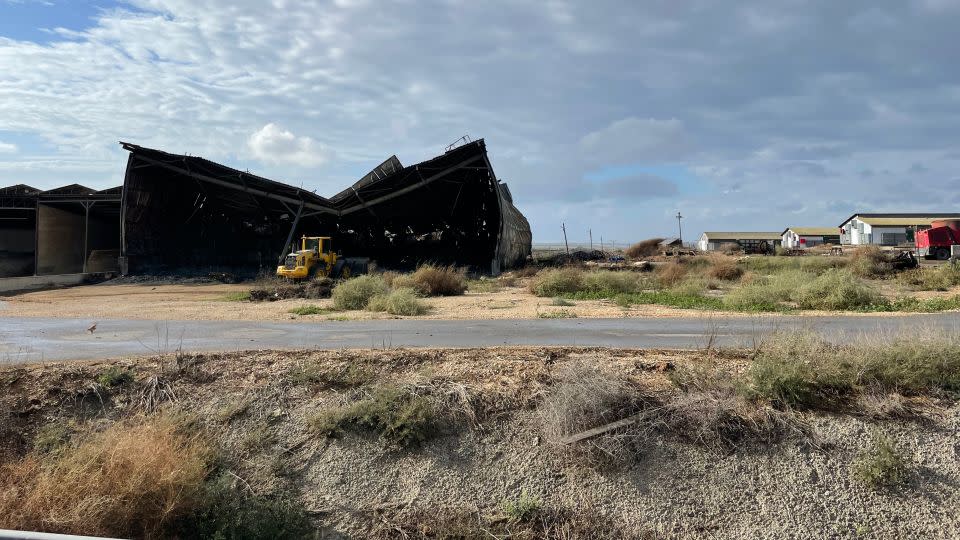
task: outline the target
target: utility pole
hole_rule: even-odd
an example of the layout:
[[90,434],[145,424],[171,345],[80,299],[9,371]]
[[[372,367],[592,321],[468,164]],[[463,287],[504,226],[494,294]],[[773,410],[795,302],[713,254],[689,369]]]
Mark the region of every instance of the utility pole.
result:
[[676,217],[678,221],[678,227],[679,235],[678,239],[680,243],[681,248],[683,244],[682,239],[682,231],[681,220],[683,216],[682,217],[679,211],[678,211],[676,215]]
[[588,229],[589,238],[590,244],[590,250],[593,251],[592,231],[592,230],[593,229]]
[[683,248],[681,219],[683,217],[679,211],[675,214],[678,221],[678,231],[679,235],[678,237],[679,245],[677,249],[677,257],[679,261],[681,251]]
[[562,228],[564,236],[564,240],[566,249],[566,252],[569,256],[569,248],[565,226],[565,223],[562,223]]

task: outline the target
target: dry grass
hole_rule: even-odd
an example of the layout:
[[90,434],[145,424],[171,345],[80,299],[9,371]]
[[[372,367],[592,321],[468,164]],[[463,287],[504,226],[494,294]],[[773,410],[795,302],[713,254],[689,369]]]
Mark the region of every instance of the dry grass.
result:
[[864,246],[857,249],[850,258],[848,267],[854,275],[864,278],[877,278],[886,276],[893,272],[893,267],[885,253],[878,246]]
[[677,284],[685,278],[688,272],[687,267],[676,262],[670,262],[657,267],[654,273],[657,280],[663,287],[669,287]]
[[[539,410],[545,437],[555,443],[566,437],[619,420],[638,413],[644,406],[643,397],[634,385],[620,377],[583,362],[576,362],[566,366],[558,373],[556,382],[550,389]],[[568,445],[565,449],[592,464],[625,461],[635,454],[641,433],[636,427],[628,427]]]
[[659,244],[664,238],[651,238],[636,243],[627,248],[624,252],[625,257],[632,259],[638,259],[652,256],[657,254],[659,249]]
[[766,341],[747,373],[744,390],[748,395],[766,400],[783,407],[816,408],[834,408],[854,405],[857,397],[867,394],[929,395],[960,390],[960,337],[953,333],[945,332],[940,333],[917,329],[893,335],[873,335],[857,340],[851,340],[840,346],[825,342],[810,331],[776,335]]
[[708,256],[709,265],[707,269],[707,275],[711,278],[728,281],[733,281],[739,279],[743,274],[743,270],[734,258],[727,255],[714,253]]
[[378,275],[362,275],[357,277],[340,282],[333,290],[332,295],[334,308],[344,310],[364,310],[372,297],[388,293],[388,288],[383,277]]
[[90,535],[134,537],[160,537],[165,526],[190,512],[200,497],[213,452],[198,435],[186,433],[180,422],[166,416],[154,416],[115,424],[101,433],[91,433],[46,459],[29,456],[19,461],[3,465],[0,474],[5,480],[0,492],[0,527],[6,528]]
[[452,266],[438,266],[426,264],[419,267],[411,276],[412,287],[419,293],[425,296],[455,296],[464,294],[468,287],[465,272]]
[[532,293],[538,296],[547,297],[551,297],[574,293],[582,290],[584,282],[584,274],[582,270],[571,267],[556,269],[550,269],[539,273],[530,284],[529,288]]
[[416,292],[410,288],[399,288],[393,290],[388,293],[374,296],[367,303],[366,309],[370,311],[386,312],[393,315],[410,316],[416,316],[426,314],[431,307],[418,298]]

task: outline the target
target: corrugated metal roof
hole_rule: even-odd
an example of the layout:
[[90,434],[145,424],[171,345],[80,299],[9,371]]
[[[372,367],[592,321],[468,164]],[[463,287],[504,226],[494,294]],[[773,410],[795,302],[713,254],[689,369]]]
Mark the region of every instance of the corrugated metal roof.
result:
[[900,226],[923,225],[931,225],[932,221],[948,219],[958,219],[954,217],[918,217],[904,218],[900,217],[894,218],[872,217],[860,217],[859,220],[872,226]]
[[[843,227],[850,221],[855,218],[859,219],[866,222],[870,219],[883,218],[883,219],[890,218],[904,220],[908,220],[910,224],[924,224],[922,220],[945,219],[960,219],[960,213],[938,212],[927,212],[923,213],[856,213],[843,220],[838,227]],[[919,223],[914,220],[921,219]]]
[[774,232],[703,232],[710,240],[780,240],[783,233]]
[[791,231],[800,236],[839,236],[839,228],[833,227],[787,227],[781,235],[786,233],[787,231]]

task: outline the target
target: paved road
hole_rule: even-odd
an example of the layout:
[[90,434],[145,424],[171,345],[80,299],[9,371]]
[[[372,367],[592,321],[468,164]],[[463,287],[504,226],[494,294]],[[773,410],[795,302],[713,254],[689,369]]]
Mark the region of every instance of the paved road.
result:
[[761,317],[724,317],[527,320],[415,320],[288,322],[99,320],[94,334],[86,331],[91,321],[79,319],[0,318],[0,362],[24,362],[102,358],[172,352],[179,348],[192,352],[304,348],[481,347],[509,345],[560,346],[603,346],[637,348],[690,348],[702,346],[709,335],[714,335],[720,344],[733,346],[749,344],[752,339],[776,329],[811,328],[829,339],[838,340],[860,335],[933,327],[951,331],[960,330],[960,313],[902,316]]

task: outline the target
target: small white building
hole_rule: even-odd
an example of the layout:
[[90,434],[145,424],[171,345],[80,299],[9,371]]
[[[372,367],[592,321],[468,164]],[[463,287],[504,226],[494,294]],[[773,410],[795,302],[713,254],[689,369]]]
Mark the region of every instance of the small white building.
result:
[[747,253],[766,253],[771,252],[781,243],[781,234],[774,232],[703,232],[696,245],[700,251],[715,251],[725,244],[736,244]]
[[781,235],[782,239],[781,245],[785,248],[792,249],[803,249],[824,244],[840,244],[840,233],[838,228],[832,227],[789,227],[783,231]]
[[930,228],[933,221],[948,219],[960,219],[960,213],[921,214],[913,213],[874,213],[872,214],[854,214],[840,224],[840,244],[845,245],[880,245],[885,246],[908,245],[913,244],[916,231]]

